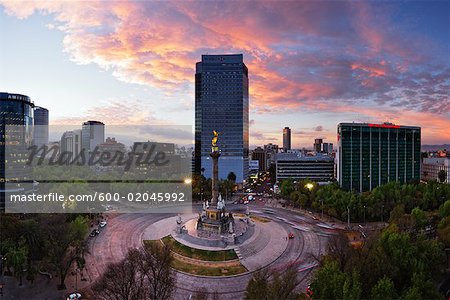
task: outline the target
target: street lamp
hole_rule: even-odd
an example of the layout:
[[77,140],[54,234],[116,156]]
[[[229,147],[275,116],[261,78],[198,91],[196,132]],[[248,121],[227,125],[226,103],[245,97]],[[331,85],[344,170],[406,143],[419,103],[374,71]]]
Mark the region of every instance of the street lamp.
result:
[[310,192],[314,187],[315,186],[311,183],[308,183],[305,185],[305,189],[306,187]]
[[184,183],[188,185],[192,183],[192,179],[190,178],[186,178],[185,180],[184,178]]
[[350,230],[350,208],[351,207],[347,206],[347,210],[348,220],[348,227]]
[[205,168],[201,168],[201,174],[200,185],[200,189],[201,203],[203,203],[203,180]]
[[364,225],[366,225],[366,207],[364,204],[363,209],[364,207],[363,213]]
[[321,214],[321,218],[323,222],[323,199],[320,199],[321,203],[321,211],[322,209]]

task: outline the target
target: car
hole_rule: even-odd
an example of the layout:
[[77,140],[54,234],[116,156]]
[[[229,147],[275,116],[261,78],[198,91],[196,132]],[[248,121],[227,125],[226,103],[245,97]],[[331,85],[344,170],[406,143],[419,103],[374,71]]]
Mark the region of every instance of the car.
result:
[[100,222],[99,225],[101,228],[105,227],[107,224],[108,223],[104,220]]
[[289,239],[293,239],[294,238],[294,234],[291,232],[289,232],[288,237]]
[[90,234],[91,237],[94,237],[100,233],[101,232],[97,229],[94,229]]
[[67,294],[66,300],[81,299],[82,297],[83,296],[79,293],[75,292],[73,293],[72,293],[68,295]]

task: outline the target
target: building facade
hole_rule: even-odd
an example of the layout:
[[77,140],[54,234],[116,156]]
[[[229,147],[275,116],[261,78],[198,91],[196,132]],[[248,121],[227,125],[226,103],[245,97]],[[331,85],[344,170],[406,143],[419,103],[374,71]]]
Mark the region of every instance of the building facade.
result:
[[445,174],[445,183],[450,183],[450,158],[444,157],[434,157],[430,158],[424,158],[422,164],[422,180],[427,181],[434,180],[440,182],[439,173],[444,170]]
[[357,123],[339,123],[338,130],[337,178],[341,187],[347,190],[355,190],[361,192],[370,191],[376,187],[391,181],[396,181],[402,183],[412,182],[420,180],[421,141],[421,128],[412,126],[401,126],[388,123],[379,124]]
[[29,179],[29,172],[19,166],[24,165],[19,162],[27,157],[26,151],[19,151],[10,157],[8,154],[11,150],[6,149],[8,144],[15,144],[27,147],[32,145],[34,117],[34,104],[28,96],[19,94],[0,93],[0,209],[4,210],[5,199],[11,186],[8,187],[5,182],[19,181],[14,185],[14,189],[19,189],[21,190],[29,188],[24,184],[19,182]]
[[291,129],[289,127],[285,127],[283,130],[283,145],[284,151],[291,150]]
[[45,108],[37,106],[34,109],[34,133],[33,144],[39,147],[43,146],[49,143],[49,111]]
[[252,151],[252,155],[251,156],[252,160],[256,160],[259,161],[258,166],[259,164],[259,170],[257,171],[263,172],[267,171],[268,166],[267,165],[267,153],[263,148],[259,147],[258,147]]
[[333,153],[333,143],[323,143],[322,146],[322,151],[323,153],[327,153],[329,154]]
[[[71,164],[82,163],[82,159],[81,159],[80,155],[82,151],[82,130],[75,130],[69,131],[64,132],[61,138],[60,143],[60,155],[63,155],[62,160],[67,164]],[[86,156],[85,159],[89,159]],[[87,153],[84,154],[87,155]]]
[[87,121],[82,124],[82,148],[87,152],[91,152],[99,145],[104,143],[105,139],[105,128],[104,123],[97,121]]
[[279,181],[285,179],[306,180],[310,180],[321,183],[328,183],[334,180],[334,159],[331,157],[326,155],[304,156],[299,152],[297,153],[278,153],[276,156],[276,180]]
[[221,152],[219,160],[219,178],[225,179],[230,172],[235,172],[237,182],[241,182],[247,178],[248,174],[249,140],[249,94],[248,69],[244,63],[242,54],[235,55],[202,55],[202,60],[196,64],[195,85],[195,146],[194,157],[195,173],[200,174],[204,168],[204,176],[210,178],[212,174],[212,160],[210,156],[211,150],[211,142],[214,130],[218,132],[219,136],[217,144]]

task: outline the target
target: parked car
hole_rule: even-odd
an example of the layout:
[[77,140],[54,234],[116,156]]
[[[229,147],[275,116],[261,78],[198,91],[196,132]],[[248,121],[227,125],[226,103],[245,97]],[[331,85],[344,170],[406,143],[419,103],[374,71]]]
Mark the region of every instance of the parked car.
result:
[[101,232],[97,229],[94,229],[90,234],[91,237],[94,237],[100,233]]
[[107,222],[103,220],[103,221],[100,222],[99,225],[101,228],[105,227],[107,224]]

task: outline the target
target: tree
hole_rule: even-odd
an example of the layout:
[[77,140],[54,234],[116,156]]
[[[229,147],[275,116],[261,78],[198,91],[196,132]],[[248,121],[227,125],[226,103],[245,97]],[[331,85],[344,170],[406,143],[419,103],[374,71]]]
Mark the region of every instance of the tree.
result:
[[267,269],[263,270],[260,270],[254,273],[247,286],[245,294],[245,299],[251,300],[256,299],[260,299],[264,294],[264,296],[268,294],[268,287],[269,283],[268,279],[270,276]]
[[174,290],[175,282],[175,278],[172,270],[170,266],[172,259],[172,255],[169,247],[157,245],[150,245],[145,248],[137,249],[130,249],[123,260],[114,264],[110,264],[105,272],[96,282],[93,286],[94,291],[100,299],[124,300],[133,299],[145,300],[150,299],[170,299]]
[[290,179],[286,179],[281,181],[281,185],[280,189],[281,195],[285,197],[289,197],[294,190],[294,185],[292,180]]
[[447,177],[447,172],[444,170],[440,170],[438,173],[438,178],[441,183],[444,183],[446,181]]
[[146,288],[144,284],[143,276],[139,271],[140,257],[139,250],[131,249],[123,260],[117,263],[112,263],[107,266],[106,270],[103,274],[94,284],[92,288],[98,299],[115,300],[144,299],[145,291]]
[[20,248],[15,248],[10,250],[6,255],[6,262],[8,267],[12,267],[14,270],[14,276],[18,278],[19,280],[19,284],[21,287],[22,283],[23,271],[27,261],[27,251],[25,247],[18,247]]
[[450,216],[450,200],[448,200],[442,204],[439,208],[439,214],[441,218],[444,218]]
[[411,212],[411,214],[414,220],[416,228],[419,229],[421,229],[426,225],[427,221],[427,217],[424,211],[422,210],[418,207],[415,207]]
[[275,270],[267,269],[254,273],[246,288],[245,299],[281,299],[279,300],[288,299],[298,299],[299,295],[294,291],[298,284],[297,275],[297,271],[294,265],[290,265],[281,273]]
[[347,276],[343,288],[343,299],[350,300],[357,300],[361,298],[362,290],[359,273],[355,270],[354,270],[351,275],[352,276]]
[[393,299],[397,298],[397,295],[393,280],[387,277],[382,277],[372,289],[371,292],[371,298],[374,299]]
[[84,245],[84,239],[88,231],[88,227],[86,219],[82,216],[79,216],[73,221],[67,224],[65,215],[54,215],[46,220],[45,228],[47,245],[46,246],[49,263],[56,271],[60,277],[59,289],[65,289],[65,279],[69,270],[74,262],[80,257],[81,258]]
[[236,174],[233,172],[229,172],[228,176],[227,177],[228,180],[234,182],[236,182]]
[[439,222],[437,231],[439,239],[443,242],[446,247],[450,247],[450,216],[444,218]]
[[340,270],[344,271],[346,266],[350,259],[352,255],[353,250],[349,244],[349,240],[345,234],[341,232],[340,231],[338,235],[331,237],[328,243],[328,250],[330,258],[337,262]]
[[171,298],[176,280],[173,273],[171,266],[173,259],[170,248],[166,245],[162,246],[153,244],[149,244],[141,253],[141,262],[140,271],[145,278],[149,286],[149,299],[166,299]]
[[338,266],[337,262],[330,260],[326,260],[322,267],[315,274],[311,284],[311,290],[313,291],[314,299],[343,299],[343,288],[346,281],[346,274],[341,271]]

